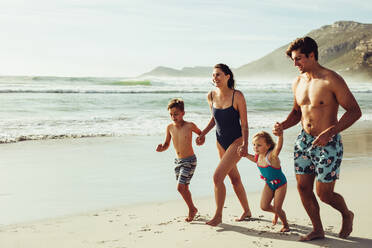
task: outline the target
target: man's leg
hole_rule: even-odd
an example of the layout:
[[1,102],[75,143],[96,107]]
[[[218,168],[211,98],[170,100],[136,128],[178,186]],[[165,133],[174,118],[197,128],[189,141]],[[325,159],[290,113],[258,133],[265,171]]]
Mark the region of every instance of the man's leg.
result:
[[303,205],[312,223],[313,227],[313,231],[306,235],[300,238],[301,241],[307,241],[315,239],[319,239],[324,238],[324,231],[321,223],[319,205],[316,199],[316,197],[313,191],[314,182],[315,176],[314,174],[297,174],[296,176],[297,184],[297,188],[299,192],[301,199]]
[[335,181],[328,183],[323,183],[319,181],[317,181],[316,186],[317,195],[318,195],[321,201],[328,204],[340,212],[342,216],[343,220],[342,226],[341,230],[339,234],[339,237],[343,238],[347,238],[350,234],[352,231],[353,220],[354,216],[353,212],[348,209],[345,201],[343,197],[339,194],[334,192]]

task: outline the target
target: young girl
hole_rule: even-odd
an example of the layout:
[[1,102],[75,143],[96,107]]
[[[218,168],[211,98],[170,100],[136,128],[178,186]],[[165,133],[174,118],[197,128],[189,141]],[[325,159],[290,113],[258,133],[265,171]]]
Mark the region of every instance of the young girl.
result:
[[[278,156],[281,150],[283,142],[283,133],[279,133],[277,144],[276,144],[267,132],[262,131],[254,135],[253,140],[253,147],[255,155],[248,154],[247,157],[251,161],[256,163],[261,173],[261,177],[266,183],[263,190],[260,205],[262,210],[274,213],[275,215],[273,221],[274,226],[276,224],[279,217],[283,224],[283,228],[279,232],[289,232],[289,227],[285,213],[282,209],[282,205],[285,197],[287,186],[287,180],[281,169],[280,162]],[[274,198],[274,205],[270,204]]]

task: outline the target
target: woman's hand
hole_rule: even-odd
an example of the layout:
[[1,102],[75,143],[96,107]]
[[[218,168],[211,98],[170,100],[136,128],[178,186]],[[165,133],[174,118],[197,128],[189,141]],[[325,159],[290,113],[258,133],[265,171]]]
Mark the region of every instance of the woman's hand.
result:
[[246,157],[248,154],[248,145],[244,144],[243,144],[239,146],[237,150],[238,155],[241,157]]

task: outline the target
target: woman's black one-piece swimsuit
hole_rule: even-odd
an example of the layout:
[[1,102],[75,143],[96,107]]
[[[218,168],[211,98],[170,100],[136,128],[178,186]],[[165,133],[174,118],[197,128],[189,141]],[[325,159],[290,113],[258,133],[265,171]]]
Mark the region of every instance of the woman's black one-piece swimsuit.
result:
[[213,103],[213,94],[211,95],[212,101],[212,107],[213,115],[216,125],[216,134],[218,142],[226,151],[230,145],[238,138],[242,136],[241,130],[240,117],[239,112],[234,109],[233,105],[235,90],[234,90],[232,98],[232,104],[230,107],[223,109],[214,108]]

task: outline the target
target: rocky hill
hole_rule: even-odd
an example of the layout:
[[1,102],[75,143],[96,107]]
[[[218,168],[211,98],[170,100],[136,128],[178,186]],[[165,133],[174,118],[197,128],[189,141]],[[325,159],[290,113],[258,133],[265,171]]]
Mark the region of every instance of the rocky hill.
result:
[[[350,21],[338,21],[331,25],[327,25],[306,34],[317,41],[319,49],[319,63],[336,71],[349,80],[372,82],[372,24],[366,24]],[[290,58],[286,57],[285,52],[289,44],[285,45],[257,60],[234,69],[234,72],[238,78],[259,79],[289,79],[295,77],[298,73],[297,69],[294,67]],[[152,71],[143,75],[187,77],[194,76],[200,77],[210,76],[212,67],[189,67],[179,70],[163,67],[158,67]]]

